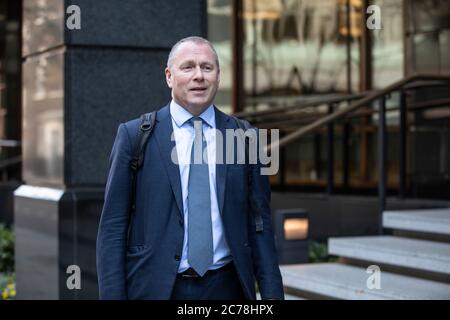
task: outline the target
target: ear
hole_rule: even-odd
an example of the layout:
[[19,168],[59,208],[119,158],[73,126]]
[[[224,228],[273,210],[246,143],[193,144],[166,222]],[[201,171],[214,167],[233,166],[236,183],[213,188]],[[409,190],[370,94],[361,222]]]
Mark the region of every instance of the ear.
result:
[[165,72],[166,78],[166,82],[168,86],[168,87],[172,89],[172,74],[169,68],[167,67],[166,66]]

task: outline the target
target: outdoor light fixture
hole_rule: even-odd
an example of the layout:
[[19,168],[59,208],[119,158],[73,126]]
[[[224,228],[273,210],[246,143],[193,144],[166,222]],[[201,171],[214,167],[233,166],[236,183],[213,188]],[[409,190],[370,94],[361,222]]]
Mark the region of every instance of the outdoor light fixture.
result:
[[277,210],[275,214],[275,234],[277,249],[279,257],[279,264],[308,263],[308,241],[309,219],[309,213],[303,209],[290,209],[288,210]]
[[307,238],[308,234],[308,219],[306,218],[288,218],[284,220],[284,238],[287,240],[302,240]]

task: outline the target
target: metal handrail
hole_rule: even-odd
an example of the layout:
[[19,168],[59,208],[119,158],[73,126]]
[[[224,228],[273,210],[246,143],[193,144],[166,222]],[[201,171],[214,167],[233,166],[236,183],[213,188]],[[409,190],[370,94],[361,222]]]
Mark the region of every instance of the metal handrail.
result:
[[[386,206],[387,181],[386,166],[387,159],[386,140],[386,96],[396,91],[401,90],[400,115],[400,138],[401,142],[400,159],[400,163],[404,164],[406,161],[405,141],[406,137],[406,106],[405,91],[417,88],[417,86],[411,86],[410,84],[418,81],[435,82],[441,82],[450,83],[450,77],[439,75],[422,75],[418,74],[403,79],[392,84],[381,90],[370,93],[346,107],[333,112],[333,108],[331,102],[329,105],[329,114],[295,131],[265,147],[266,152],[270,150],[279,149],[300,138],[326,125],[328,126],[328,152],[329,156],[328,165],[328,184],[327,189],[330,194],[332,192],[334,181],[333,158],[333,123],[338,119],[347,116],[354,111],[369,105],[376,100],[380,101],[379,107],[377,111],[379,115],[378,132],[378,161],[379,165],[378,196],[378,230],[381,235],[383,229],[382,220],[382,216]],[[405,186],[405,178],[406,172],[404,166],[401,164],[399,189],[402,196],[404,194]],[[419,108],[424,106],[419,104]],[[441,104],[446,101],[440,101]]]
[[[299,125],[305,125],[309,124],[318,119],[324,116],[324,113],[312,113],[310,114],[305,114],[305,116],[300,119],[294,118],[293,120],[292,118],[285,120],[279,119],[273,120],[269,120],[269,122],[262,122],[257,125],[260,128],[267,128],[265,129],[275,128],[279,125],[283,125],[284,132],[286,130],[286,126],[295,127],[296,130]],[[425,102],[421,102],[410,104],[408,107],[409,110],[415,110],[424,109],[432,107],[434,108],[445,107],[450,105],[450,98],[445,98],[441,99],[430,100]],[[358,110],[345,116],[346,119],[363,117],[365,116],[369,116],[378,112],[377,110],[369,109],[361,109],[363,110]],[[394,112],[398,112],[400,108],[399,106],[392,106],[386,109],[386,113]]]
[[283,112],[290,111],[323,105],[326,105],[338,103],[345,101],[349,101],[359,99],[363,97],[372,92],[373,91],[369,91],[356,94],[349,94],[331,97],[322,99],[318,98],[317,101],[306,101],[297,105],[287,106],[289,107],[270,109],[266,110],[252,111],[247,111],[239,112],[232,115],[241,118],[245,118],[258,117],[265,116],[278,113],[281,111]]
[[450,77],[438,75],[422,75],[418,74],[407,77],[388,86],[384,89],[371,93],[350,105],[346,108],[343,108],[299,129],[275,142],[267,146],[266,149],[281,148],[318,128],[328,124],[362,107],[366,106],[374,101],[383,97],[393,92],[398,90],[407,84],[417,81],[443,81],[450,82]]

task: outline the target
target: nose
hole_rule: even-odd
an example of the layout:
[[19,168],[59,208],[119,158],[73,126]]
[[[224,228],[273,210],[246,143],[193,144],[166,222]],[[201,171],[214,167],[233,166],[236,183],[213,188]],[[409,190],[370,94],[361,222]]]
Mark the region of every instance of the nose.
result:
[[202,81],[204,77],[203,72],[200,66],[198,66],[195,68],[194,79],[194,80],[201,81]]

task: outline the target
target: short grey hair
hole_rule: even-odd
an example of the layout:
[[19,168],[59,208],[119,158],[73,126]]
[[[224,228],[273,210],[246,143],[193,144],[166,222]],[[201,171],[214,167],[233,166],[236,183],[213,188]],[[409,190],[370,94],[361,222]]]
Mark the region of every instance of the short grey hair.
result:
[[172,67],[175,57],[177,51],[180,45],[187,42],[192,42],[196,44],[203,44],[208,45],[213,52],[214,54],[217,67],[220,71],[219,59],[216,51],[211,42],[204,38],[197,36],[191,36],[189,37],[183,38],[173,45],[169,54],[167,62],[167,67],[170,68]]

